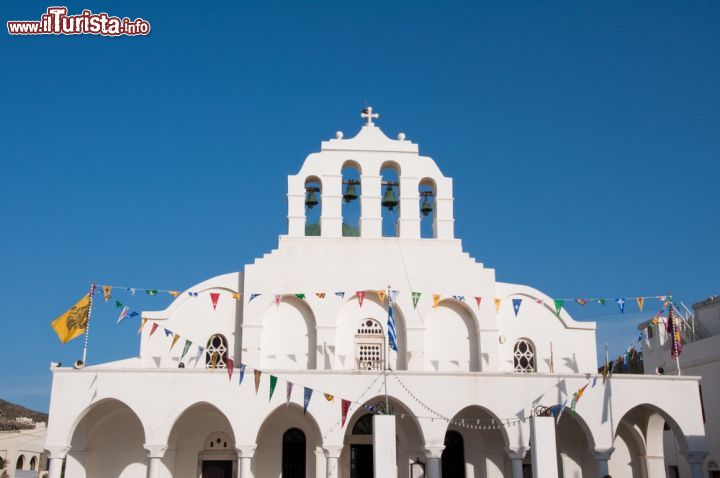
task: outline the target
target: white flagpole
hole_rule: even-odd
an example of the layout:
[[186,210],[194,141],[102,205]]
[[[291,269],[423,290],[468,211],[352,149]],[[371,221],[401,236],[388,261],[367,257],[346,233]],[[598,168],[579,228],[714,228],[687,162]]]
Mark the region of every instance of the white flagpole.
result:
[[[386,352],[385,365],[384,381],[385,401],[385,414],[388,415],[390,414],[389,402],[387,388],[387,374],[389,370],[389,356],[390,352],[389,337],[390,337],[389,324],[385,326],[388,330],[388,337],[387,344],[385,348]],[[388,291],[387,295],[388,303],[389,307],[392,307],[390,292],[391,290],[389,285],[387,289]]]
[[86,362],[88,343],[89,333],[93,302],[93,296],[96,288],[96,284],[91,284],[89,293],[88,314],[84,342],[82,358],[82,366],[86,366]]

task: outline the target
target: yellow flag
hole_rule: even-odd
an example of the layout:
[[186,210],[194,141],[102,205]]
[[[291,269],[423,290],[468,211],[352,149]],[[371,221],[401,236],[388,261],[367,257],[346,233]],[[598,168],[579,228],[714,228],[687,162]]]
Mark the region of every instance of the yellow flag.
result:
[[436,311],[438,307],[441,297],[441,295],[439,294],[433,294],[433,307]]
[[142,318],[142,321],[140,326],[137,332],[137,334],[141,334],[140,333],[146,324],[148,320],[147,318]]
[[61,342],[65,343],[81,335],[85,332],[87,326],[90,304],[90,295],[86,294],[83,298],[78,301],[73,307],[54,320],[51,325],[57,334]]
[[495,298],[496,313],[497,311],[499,314],[499,311],[502,299]]
[[637,299],[636,297],[637,304],[639,308],[640,312],[642,312],[644,303],[644,298],[642,297],[638,297]]
[[110,293],[111,295],[112,286],[107,285],[103,285],[102,287],[103,291],[104,299],[106,303],[107,303],[111,296]]
[[324,397],[325,397],[327,401],[333,401],[334,399],[334,395],[326,393],[324,393]]
[[386,296],[386,290],[378,290],[376,291],[381,304],[384,304]]
[[232,293],[232,298],[238,300],[240,299],[241,294],[239,293]]
[[174,297],[179,297],[177,296],[181,293],[178,291],[168,291],[169,294]]
[[174,334],[171,345],[170,350],[172,350],[172,349],[175,345],[179,339],[181,337],[177,334]]

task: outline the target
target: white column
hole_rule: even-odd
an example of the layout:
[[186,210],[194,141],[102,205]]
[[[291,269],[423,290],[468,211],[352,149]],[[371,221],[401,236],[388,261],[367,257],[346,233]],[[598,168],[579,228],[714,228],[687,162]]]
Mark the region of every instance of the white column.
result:
[[396,420],[394,415],[373,415],[373,458],[374,476],[377,478],[397,477],[396,446]]
[[48,451],[49,466],[48,478],[60,478],[62,473],[63,460],[65,459],[70,448],[69,446],[47,446],[44,448]]
[[528,447],[507,447],[506,451],[508,455],[511,460],[512,468],[512,478],[523,478],[523,461],[528,450]]
[[326,458],[326,478],[339,478],[339,458],[343,449],[343,445],[337,445],[333,446],[328,446],[322,447]]
[[400,195],[399,200],[399,237],[404,238],[421,238],[420,221],[420,214],[419,210],[420,206],[419,185],[419,181],[417,177],[407,177],[403,176],[399,178],[400,185],[399,190]]
[[321,205],[321,215],[320,219],[321,229],[321,235],[324,237],[342,237],[341,229],[342,223],[342,175],[336,175],[324,174],[322,178]]
[[381,200],[382,189],[381,186],[381,176],[361,175],[361,213],[360,222],[361,236],[364,238],[377,238],[382,237],[382,223]]
[[147,478],[158,478],[160,475],[160,468],[162,465],[162,459],[168,446],[165,444],[154,445],[150,444],[144,444],[144,448],[147,450],[149,461],[147,472]]
[[666,474],[665,465],[665,460],[663,455],[658,456],[654,455],[640,455],[641,463],[644,467],[646,471],[646,476],[649,478],[664,478]]
[[708,453],[703,451],[697,452],[687,451],[689,452],[681,452],[690,466],[691,472],[691,478],[705,478],[705,474],[703,470],[703,464],[706,457]]
[[246,446],[238,446],[236,449],[238,455],[239,465],[239,474],[238,478],[253,478],[251,467],[252,463],[252,459],[255,453],[256,445],[248,445]]
[[614,451],[614,448],[596,448],[593,450],[593,454],[597,462],[599,478],[603,478],[607,475],[609,475],[609,471],[608,462],[611,456]]
[[555,429],[555,419],[551,416],[536,416],[534,415],[530,417],[530,444],[532,460],[533,478],[557,478],[558,473]]
[[426,458],[426,478],[440,478],[440,462],[444,446],[426,446],[425,452]]

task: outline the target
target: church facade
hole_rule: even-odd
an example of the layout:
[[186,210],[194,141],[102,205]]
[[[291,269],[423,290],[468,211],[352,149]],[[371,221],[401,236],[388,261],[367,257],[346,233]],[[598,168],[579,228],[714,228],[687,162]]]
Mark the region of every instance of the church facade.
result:
[[[695,478],[702,478],[705,443],[698,378],[682,376],[618,375],[605,380],[597,374],[595,323],[575,321],[564,309],[557,310],[552,298],[530,286],[498,282],[493,271],[466,254],[455,235],[452,181],[402,133],[390,140],[374,122],[376,116],[369,107],[359,134],[346,140],[341,132],[307,157],[298,174],[288,177],[288,229],[276,248],[239,272],[210,278],[179,294],[166,310],[144,312],[139,357],[77,369],[54,367],[47,445],[51,478],[68,477],[178,478],[377,477],[588,477],[664,477],[666,472],[662,446],[664,428],[673,432]],[[351,225],[343,215],[352,200],[360,206],[356,225]],[[560,418],[544,416],[548,407],[568,404]],[[393,237],[384,237],[389,213]],[[182,347],[184,338],[202,346]],[[317,223],[311,223],[310,214],[320,214]],[[572,410],[569,403],[582,388]]]

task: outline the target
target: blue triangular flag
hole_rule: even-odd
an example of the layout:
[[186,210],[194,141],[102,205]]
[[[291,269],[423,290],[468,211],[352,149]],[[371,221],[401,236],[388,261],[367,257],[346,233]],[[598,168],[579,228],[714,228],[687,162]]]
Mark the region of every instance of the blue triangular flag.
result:
[[239,384],[242,384],[242,382],[244,378],[246,366],[245,364],[241,364],[239,368],[240,375]]
[[166,328],[164,328],[164,332],[166,336],[172,336],[173,334],[173,332]]
[[307,412],[307,410],[313,391],[310,387],[306,387],[304,389],[304,401],[303,409],[304,416]]
[[616,301],[620,309],[621,313],[624,313],[625,301],[625,299],[623,298],[618,298],[620,299],[616,299]]
[[251,293],[250,297],[248,302],[250,302],[257,297],[261,295],[260,293]]
[[522,301],[523,300],[518,298],[514,298],[512,299],[513,309],[516,317],[517,317]]
[[340,292],[335,292],[335,295],[341,298],[344,298],[345,292],[343,291],[338,291]]

